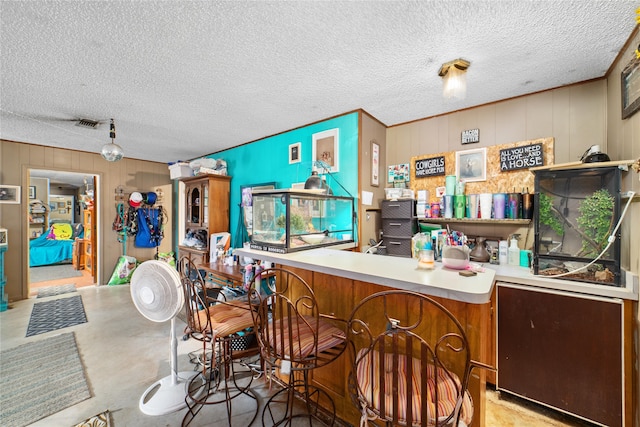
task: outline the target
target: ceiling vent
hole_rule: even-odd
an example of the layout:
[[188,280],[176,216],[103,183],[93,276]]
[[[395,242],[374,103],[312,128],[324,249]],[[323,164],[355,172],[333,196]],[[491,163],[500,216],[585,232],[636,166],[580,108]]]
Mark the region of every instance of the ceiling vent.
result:
[[86,128],[94,129],[98,127],[100,122],[87,119],[80,119],[76,124],[76,126]]

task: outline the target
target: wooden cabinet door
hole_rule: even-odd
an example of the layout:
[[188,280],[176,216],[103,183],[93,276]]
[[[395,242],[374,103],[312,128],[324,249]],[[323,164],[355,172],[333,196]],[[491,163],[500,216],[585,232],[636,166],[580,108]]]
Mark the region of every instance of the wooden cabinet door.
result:
[[498,316],[498,388],[605,425],[623,426],[623,373],[622,369],[623,353],[623,305],[621,300],[603,298],[557,291],[540,291],[516,285],[499,283],[497,292]]

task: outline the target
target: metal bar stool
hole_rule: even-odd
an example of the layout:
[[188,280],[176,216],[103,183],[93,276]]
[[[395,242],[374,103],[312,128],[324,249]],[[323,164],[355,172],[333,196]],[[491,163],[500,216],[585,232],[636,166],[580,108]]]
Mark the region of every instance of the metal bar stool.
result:
[[[225,403],[228,425],[232,426],[232,400],[242,394],[252,397],[256,403],[256,409],[250,424],[255,420],[258,412],[258,402],[255,394],[250,388],[253,378],[253,373],[245,364],[243,369],[238,365],[241,358],[258,354],[257,346],[241,351],[233,350],[237,343],[255,337],[252,330],[253,318],[246,300],[238,301],[226,301],[218,289],[207,288],[202,272],[186,256],[179,260],[178,269],[181,275],[185,296],[185,306],[187,322],[187,332],[189,336],[202,342],[202,350],[196,359],[202,370],[200,374],[194,377],[189,384],[187,399],[187,412],[183,419],[182,426],[188,425],[205,405]],[[241,424],[246,427],[246,419]]]
[[272,368],[278,369],[284,387],[271,396],[266,403],[262,413],[262,426],[292,425],[293,420],[300,417],[307,418],[310,426],[315,420],[332,425],[335,420],[335,403],[325,391],[310,385],[309,374],[313,369],[329,364],[342,354],[346,346],[344,330],[337,327],[340,320],[321,314],[312,289],[300,276],[288,270],[279,268],[270,268],[254,278],[249,291],[250,303],[255,307],[251,312],[254,317],[254,325],[262,359],[267,373],[271,372]]
[[472,421],[474,410],[473,403],[467,389],[472,367],[493,368],[471,360],[468,340],[462,326],[449,310],[426,295],[409,291],[393,290],[376,293],[362,300],[354,309],[347,324],[347,337],[352,370],[348,379],[349,390],[353,402],[361,412],[361,426],[366,426],[371,420],[381,420],[389,426],[468,426]]

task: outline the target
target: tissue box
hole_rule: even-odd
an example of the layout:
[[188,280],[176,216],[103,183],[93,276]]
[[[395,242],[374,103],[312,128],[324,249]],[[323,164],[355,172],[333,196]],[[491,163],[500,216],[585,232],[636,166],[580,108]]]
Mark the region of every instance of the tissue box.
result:
[[173,164],[169,165],[170,175],[170,179],[179,179],[194,176],[193,171],[188,163],[182,162],[178,162]]

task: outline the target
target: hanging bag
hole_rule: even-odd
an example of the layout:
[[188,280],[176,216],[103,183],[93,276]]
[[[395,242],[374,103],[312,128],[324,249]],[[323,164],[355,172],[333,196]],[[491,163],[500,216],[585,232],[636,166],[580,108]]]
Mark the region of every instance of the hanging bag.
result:
[[159,246],[162,239],[162,235],[159,218],[159,209],[138,208],[137,211],[137,231],[134,243],[136,247],[151,248]]

